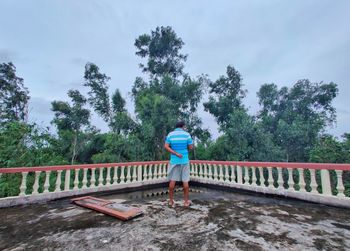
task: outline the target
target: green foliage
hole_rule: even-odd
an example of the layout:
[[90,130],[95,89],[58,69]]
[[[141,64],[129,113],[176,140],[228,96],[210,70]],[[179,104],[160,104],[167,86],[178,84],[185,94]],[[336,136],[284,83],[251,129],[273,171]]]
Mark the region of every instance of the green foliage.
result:
[[147,65],[141,63],[140,66],[143,72],[149,73],[153,77],[161,77],[165,75],[169,75],[175,78],[182,75],[182,71],[184,66],[182,62],[186,61],[187,56],[179,52],[184,44],[181,38],[177,37],[177,35],[170,26],[166,27],[160,26],[162,27],[157,27],[155,31],[151,31],[151,35],[145,34],[141,35],[136,39],[134,44],[137,49],[136,54],[142,58],[147,58]]
[[28,114],[28,109],[29,93],[28,89],[24,87],[23,83],[23,79],[16,76],[16,67],[11,63],[4,63],[0,64],[0,123],[4,123],[10,121],[25,121]]

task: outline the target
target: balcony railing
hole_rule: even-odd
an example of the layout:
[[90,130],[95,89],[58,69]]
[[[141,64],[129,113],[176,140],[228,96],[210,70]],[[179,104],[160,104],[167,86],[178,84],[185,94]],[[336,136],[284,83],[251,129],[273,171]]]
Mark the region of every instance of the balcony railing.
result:
[[[242,189],[261,193],[278,195],[338,206],[350,207],[349,191],[344,186],[345,175],[350,169],[350,164],[327,164],[305,163],[259,162],[211,161],[191,161],[191,180],[204,184]],[[12,190],[3,194],[3,198],[0,198],[0,207],[10,206],[43,200],[47,200],[82,194],[136,187],[166,182],[168,161],[154,161],[152,162],[140,162],[97,164],[58,166],[11,168],[0,168],[0,183],[11,182]]]

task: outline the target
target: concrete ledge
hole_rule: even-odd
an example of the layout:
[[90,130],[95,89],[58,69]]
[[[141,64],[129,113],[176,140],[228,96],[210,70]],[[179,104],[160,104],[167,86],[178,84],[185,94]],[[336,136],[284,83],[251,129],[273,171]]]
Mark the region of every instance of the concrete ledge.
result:
[[160,185],[165,183],[168,181],[165,179],[157,179],[159,180],[141,181],[143,182],[126,183],[113,185],[82,189],[56,192],[50,192],[33,195],[18,196],[10,197],[0,198],[0,208],[10,207],[14,206],[27,204],[31,204],[53,200],[58,199],[83,195],[94,193],[114,192],[119,190],[124,191],[145,189],[143,188],[155,185]]
[[191,178],[191,181],[198,183],[199,185],[204,184],[208,184],[212,186],[231,188],[253,192],[274,195],[289,198],[293,198],[305,201],[322,204],[350,209],[350,197],[343,197],[329,196],[308,192],[302,192],[290,190],[274,188],[275,187],[265,187],[248,185],[219,181],[208,180],[199,178]]

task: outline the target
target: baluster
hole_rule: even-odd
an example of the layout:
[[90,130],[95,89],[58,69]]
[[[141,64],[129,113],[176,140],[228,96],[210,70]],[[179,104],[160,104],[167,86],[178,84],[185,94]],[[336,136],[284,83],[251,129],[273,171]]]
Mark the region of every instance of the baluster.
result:
[[[23,172],[22,175],[22,180],[20,188],[20,192],[19,196],[25,196],[25,192],[27,187],[26,182],[27,184],[27,178],[28,172]],[[1,174],[0,176],[1,178]]]
[[70,172],[71,174],[70,170],[66,170],[65,177],[65,181],[64,190],[67,191],[70,189]]
[[135,165],[133,166],[132,167],[132,172],[133,170],[132,175],[132,182],[137,182],[137,166]]
[[218,173],[217,166],[218,165],[214,164],[211,166],[214,168],[213,175],[213,179],[216,181],[218,181]]
[[83,170],[83,176],[82,185],[82,189],[88,188],[87,187],[87,173],[88,169],[86,168],[85,168]]
[[79,179],[79,169],[75,169],[75,173],[74,184],[73,182],[74,185],[73,190],[78,190],[78,186],[79,182],[78,177]]
[[104,168],[102,167],[100,167],[99,170],[99,175],[97,187],[102,186],[103,186],[103,172]]
[[162,179],[164,175],[164,164],[162,163],[159,164],[159,170],[158,168],[159,172],[159,177],[158,175],[159,179]]
[[51,171],[47,171],[46,170],[45,175],[44,189],[43,193],[48,193],[49,191],[48,189],[50,184],[49,183],[49,182]]
[[298,168],[299,174],[299,184],[300,188],[299,192],[304,192],[306,191],[305,188],[306,183],[305,185],[304,174],[304,169],[302,168]]
[[56,183],[55,192],[57,192],[61,191],[61,187],[60,189],[61,183],[61,178],[62,170],[58,170],[57,172],[57,176]]
[[147,166],[149,165],[145,164],[144,166],[143,177],[143,181],[146,181],[148,179],[148,175]]
[[203,164],[200,164],[199,162],[199,177],[202,178],[203,178],[204,174],[204,169]]
[[115,166],[114,169],[113,181],[113,185],[119,184],[118,183],[118,171],[119,167],[117,166]]
[[288,172],[288,190],[293,190],[294,188],[293,173],[293,169],[291,168],[287,168]]
[[244,183],[245,185],[249,185],[250,184],[249,181],[249,167],[247,166],[245,166],[243,167],[245,172],[244,177]]
[[143,166],[141,165],[139,165],[137,169],[137,177],[138,175],[137,180],[138,182],[142,182],[142,170]]
[[111,174],[110,176],[111,172],[111,167],[107,167],[106,170],[107,174],[106,177],[106,181],[105,185],[108,186],[112,185],[111,184]]
[[330,182],[330,178],[329,171],[325,169],[323,169],[322,171],[321,169],[321,174],[322,190],[322,194],[327,195],[327,196],[332,195]]
[[96,186],[95,182],[96,184],[95,169],[97,168],[91,168],[91,175],[90,184],[90,188],[92,188],[96,187]]
[[194,177],[198,177],[198,170],[199,172],[198,168],[198,164],[197,163],[194,165],[195,169]]
[[127,166],[127,168],[126,166],[127,170],[126,183],[130,183],[131,181],[131,166]]
[[318,194],[317,187],[317,185],[315,173],[315,169],[308,169],[310,170],[310,174],[311,182],[310,181],[311,193],[313,193]]
[[158,179],[159,178],[158,174],[159,176],[158,172],[159,174],[159,164],[155,164],[154,167],[154,174],[153,179]]
[[344,191],[344,187],[342,177],[343,171],[341,170],[335,170],[337,177],[337,190],[338,192],[337,197],[345,197]]
[[272,186],[273,187],[274,180],[273,178],[272,171],[272,167],[267,167],[268,173],[268,184],[267,188],[268,187]]
[[252,169],[252,181],[251,185],[253,186],[257,186],[256,170],[256,169],[257,168],[253,166],[251,167]]
[[235,166],[231,166],[233,165],[229,166],[231,167],[231,182],[234,183],[235,183],[236,175],[235,170]]
[[229,183],[230,180],[228,179],[230,178],[229,173],[229,169],[227,165],[224,165],[225,170],[225,174],[224,179],[225,177],[225,182]]
[[215,169],[215,165],[208,164],[209,169],[208,170],[209,179],[212,180],[213,178],[213,166]]
[[223,174],[224,170],[223,167],[220,163],[219,167],[220,175],[219,174],[220,181],[222,181],[223,183],[224,179],[224,172]]
[[277,181],[279,190],[280,189],[284,189],[283,185],[284,183],[283,177],[282,174],[282,169],[281,167],[277,167],[278,176]]
[[31,194],[38,194],[39,183],[39,179],[41,171],[35,171],[35,181],[33,187],[33,193]]
[[242,167],[237,165],[237,183],[239,184],[243,184],[242,169]]
[[263,173],[263,168],[262,167],[258,167],[259,176],[260,186],[265,186],[265,179]]
[[122,184],[126,183],[125,182],[125,166],[121,166],[120,182]]

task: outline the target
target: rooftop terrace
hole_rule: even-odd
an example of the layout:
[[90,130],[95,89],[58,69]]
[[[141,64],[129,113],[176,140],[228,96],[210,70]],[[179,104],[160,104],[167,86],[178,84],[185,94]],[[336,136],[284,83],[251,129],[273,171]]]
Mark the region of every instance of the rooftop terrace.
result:
[[122,222],[114,218],[71,204],[69,199],[63,199],[42,204],[30,205],[1,209],[0,220],[0,250],[163,250],[350,250],[350,210],[337,208],[290,199],[285,199],[243,192],[226,191],[195,187],[191,194],[194,205],[187,209],[182,206],[182,191],[176,193],[177,204],[173,209],[166,206],[167,197],[165,188],[119,194],[104,195],[99,197],[141,207],[145,210],[145,215],[127,222]]

